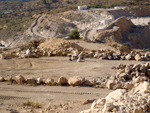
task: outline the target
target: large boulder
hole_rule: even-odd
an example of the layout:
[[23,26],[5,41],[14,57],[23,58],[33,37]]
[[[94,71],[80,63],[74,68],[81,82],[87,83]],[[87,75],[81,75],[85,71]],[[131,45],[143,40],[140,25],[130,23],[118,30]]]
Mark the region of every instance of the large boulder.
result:
[[80,76],[75,76],[71,78],[68,80],[69,85],[73,86],[77,86],[83,84],[85,82],[85,78],[84,78]]
[[58,79],[58,83],[62,85],[64,85],[68,84],[68,82],[67,78],[63,77],[61,77]]
[[23,84],[25,82],[25,78],[21,75],[19,75],[15,77],[16,82],[19,84]]

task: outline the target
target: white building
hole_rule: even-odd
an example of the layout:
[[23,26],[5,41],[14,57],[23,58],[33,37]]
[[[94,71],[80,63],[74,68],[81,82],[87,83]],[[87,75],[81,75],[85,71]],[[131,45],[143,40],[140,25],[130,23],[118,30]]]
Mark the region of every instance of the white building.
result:
[[85,5],[83,6],[78,6],[78,10],[87,10],[87,6]]
[[114,9],[122,9],[126,6],[115,6]]

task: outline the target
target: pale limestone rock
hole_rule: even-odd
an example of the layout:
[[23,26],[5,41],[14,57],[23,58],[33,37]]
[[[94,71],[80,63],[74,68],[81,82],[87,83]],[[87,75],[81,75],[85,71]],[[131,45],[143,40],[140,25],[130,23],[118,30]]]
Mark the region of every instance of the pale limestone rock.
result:
[[85,82],[85,78],[84,78],[80,76],[75,76],[71,78],[68,80],[69,85],[73,86],[77,86],[83,84]]
[[12,80],[12,76],[10,75],[6,75],[5,77],[4,75],[4,80],[7,81],[11,81]]
[[138,61],[142,61],[142,59],[140,55],[138,53],[135,57],[135,60]]
[[131,60],[132,57],[131,54],[127,54],[129,55],[125,56],[126,60]]
[[106,99],[106,103],[110,103],[114,101],[114,100],[118,100],[122,97],[123,97],[126,92],[126,90],[124,89],[118,89],[114,91],[108,94],[109,95],[105,97],[107,98],[104,99]]
[[135,93],[139,92],[137,93],[147,93],[150,89],[149,90],[150,83],[145,81],[144,82],[140,82],[140,83],[134,85],[134,87],[131,91],[131,92]]
[[122,84],[114,80],[109,79],[106,85],[107,88],[110,89],[120,89],[122,86]]
[[38,85],[42,83],[43,81],[43,79],[41,78],[37,78],[36,80],[36,84],[38,84]]
[[64,85],[68,84],[68,82],[67,78],[63,77],[61,77],[58,79],[58,83],[62,83],[60,84]]
[[15,77],[16,82],[19,84],[23,84],[25,82],[25,78],[21,75],[19,75]]
[[53,84],[54,83],[54,79],[49,78],[45,80],[45,83],[49,85],[49,84]]
[[108,80],[107,84],[106,85],[107,88],[109,89],[113,89],[114,84],[115,86],[115,81],[113,80]]
[[137,78],[135,77],[132,78],[133,82],[136,83],[142,82],[148,80],[149,80],[149,78],[145,76],[138,76]]

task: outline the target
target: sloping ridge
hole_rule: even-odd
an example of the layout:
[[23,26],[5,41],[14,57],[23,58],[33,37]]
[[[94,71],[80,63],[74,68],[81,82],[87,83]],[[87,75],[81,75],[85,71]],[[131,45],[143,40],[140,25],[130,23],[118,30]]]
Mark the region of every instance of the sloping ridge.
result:
[[104,29],[97,30],[95,36],[94,34],[94,39],[100,42],[115,42],[122,43],[126,40],[128,35],[127,36],[128,32],[130,32],[131,31],[134,26],[134,25],[128,17],[127,19],[124,15],[123,17],[121,17],[117,19],[111,23],[107,25]]

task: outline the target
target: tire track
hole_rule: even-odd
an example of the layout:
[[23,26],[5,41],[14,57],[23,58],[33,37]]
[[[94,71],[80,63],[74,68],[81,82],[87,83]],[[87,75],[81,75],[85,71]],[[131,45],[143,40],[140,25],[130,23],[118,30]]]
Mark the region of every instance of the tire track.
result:
[[1,89],[1,91],[12,91],[17,92],[30,93],[52,93],[65,94],[78,94],[83,95],[81,94],[86,94],[90,95],[95,94],[100,95],[98,94],[102,95],[104,95],[106,94],[102,94],[100,91],[99,93],[95,92],[74,92],[68,91],[70,92],[62,91],[29,91],[25,90],[27,91],[19,90],[13,90]]
[[0,95],[0,99],[5,100],[20,99],[29,99],[29,97],[22,97],[12,96]]

